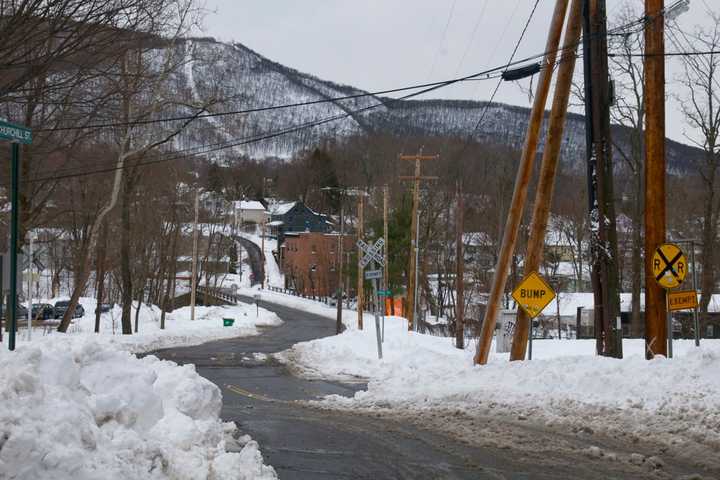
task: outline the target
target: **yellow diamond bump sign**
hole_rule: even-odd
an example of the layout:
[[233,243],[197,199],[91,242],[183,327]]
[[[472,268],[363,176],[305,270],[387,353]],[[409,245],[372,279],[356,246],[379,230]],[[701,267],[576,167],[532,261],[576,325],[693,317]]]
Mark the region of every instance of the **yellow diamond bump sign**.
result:
[[519,306],[532,318],[537,317],[542,311],[556,296],[555,292],[537,272],[530,272],[522,281],[513,292],[512,296]]

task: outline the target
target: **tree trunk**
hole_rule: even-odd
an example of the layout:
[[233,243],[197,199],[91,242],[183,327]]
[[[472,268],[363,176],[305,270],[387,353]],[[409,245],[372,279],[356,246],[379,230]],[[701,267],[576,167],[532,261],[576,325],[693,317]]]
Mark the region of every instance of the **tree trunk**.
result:
[[642,261],[642,233],[643,211],[642,200],[643,202],[642,175],[636,171],[634,184],[635,190],[635,204],[633,209],[632,224],[633,231],[632,238],[631,281],[631,320],[630,327],[631,337],[636,338],[642,338],[644,334],[644,322],[641,313],[641,301],[642,279],[644,271]]
[[135,316],[135,322],[134,329],[135,333],[138,333],[139,327],[139,319],[140,311],[142,306],[142,302],[144,297],[144,288],[141,288],[137,291],[139,292],[138,299],[138,305]]
[[130,233],[131,229],[130,216],[131,188],[128,176],[123,183],[121,214],[120,256],[121,272],[122,310],[121,325],[123,334],[132,334],[131,310],[133,293],[132,286],[132,275],[130,261]]
[[701,325],[707,321],[708,313],[708,308],[713,292],[715,273],[714,251],[715,245],[715,222],[713,212],[714,194],[712,181],[708,187],[707,198],[704,210],[703,225],[702,231],[703,245],[702,255],[701,294],[699,309]]
[[108,227],[107,222],[103,222],[100,237],[96,251],[96,304],[94,333],[100,333],[101,305],[103,303],[105,270],[105,260],[107,243]]

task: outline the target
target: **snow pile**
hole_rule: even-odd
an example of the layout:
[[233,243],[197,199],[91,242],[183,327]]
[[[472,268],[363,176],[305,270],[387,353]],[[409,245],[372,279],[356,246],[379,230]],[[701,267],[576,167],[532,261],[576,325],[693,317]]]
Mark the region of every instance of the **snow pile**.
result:
[[220,422],[219,417],[222,400],[219,388],[197,374],[193,365],[181,366],[152,357],[139,359],[129,353],[82,336],[56,336],[27,343],[15,352],[0,350],[0,411],[0,478],[36,480],[142,479],[213,480],[277,478],[273,469],[264,465],[256,443],[248,440],[237,452],[227,452],[228,445],[238,444],[231,436],[235,430],[234,424]]
[[666,441],[683,441],[690,439],[700,444],[720,446],[720,378],[717,374],[720,363],[720,341],[704,340],[702,348],[694,348],[691,341],[675,342],[676,359],[644,360],[642,340],[625,341],[626,358],[620,360],[594,356],[594,341],[551,340],[534,342],[535,359],[529,362],[507,362],[509,356],[494,354],[487,366],[472,366],[473,344],[465,350],[454,349],[451,338],[435,337],[407,332],[404,319],[389,317],[386,321],[383,361],[377,358],[374,322],[366,322],[365,331],[349,330],[340,335],[298,344],[280,357],[306,375],[340,380],[361,377],[369,380],[367,391],[358,392],[353,398],[333,396],[326,399],[325,404],[338,407],[441,408],[454,408],[471,413],[503,413],[534,418],[540,422],[586,425],[600,431],[623,431],[645,436],[663,433]]
[[[190,307],[183,307],[165,315],[165,329],[160,328],[161,310],[156,306],[141,305],[138,320],[138,333],[134,332],[137,303],[132,304],[131,315],[133,335],[122,335],[121,320],[121,307],[116,305],[113,309],[101,315],[100,335],[94,334],[96,300],[89,298],[81,298],[80,302],[85,311],[85,316],[73,320],[68,332],[72,336],[92,335],[99,341],[115,344],[124,349],[139,353],[175,346],[189,346],[220,339],[254,335],[260,333],[257,327],[281,325],[282,321],[272,312],[247,304],[208,307],[196,306],[194,322],[190,318]],[[33,332],[33,339],[41,338],[43,333],[49,333],[54,336],[54,328],[43,329],[35,328]],[[235,319],[232,327],[223,327],[223,318]],[[21,329],[17,338],[19,343],[23,343],[25,334]],[[25,326],[25,320],[20,320],[20,328]],[[57,299],[47,302],[54,304]]]

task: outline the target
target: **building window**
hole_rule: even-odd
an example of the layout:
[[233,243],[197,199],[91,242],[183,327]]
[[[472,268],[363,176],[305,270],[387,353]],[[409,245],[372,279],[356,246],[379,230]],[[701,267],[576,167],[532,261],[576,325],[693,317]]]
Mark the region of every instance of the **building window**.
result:
[[317,252],[316,245],[312,245],[311,248],[311,253],[313,254],[317,254]]

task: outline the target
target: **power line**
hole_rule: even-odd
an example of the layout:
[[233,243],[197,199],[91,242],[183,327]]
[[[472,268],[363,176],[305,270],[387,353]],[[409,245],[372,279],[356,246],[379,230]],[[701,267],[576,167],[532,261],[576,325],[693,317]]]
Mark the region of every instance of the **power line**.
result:
[[[203,155],[225,149],[259,142],[350,117],[358,113],[362,113],[381,106],[415,97],[453,84],[473,79],[485,75],[493,79],[490,75],[517,65],[545,56],[548,52],[531,56],[517,61],[512,61],[515,55],[537,8],[540,0],[536,0],[535,4],[511,55],[510,60],[506,65],[494,67],[484,71],[442,82],[436,82],[390,90],[385,92],[401,91],[426,87],[419,91],[398,98],[383,100],[376,104],[364,107],[345,113],[306,123],[258,136],[235,139],[231,141],[193,147],[183,150],[167,152],[170,157],[143,162],[137,162],[122,168],[128,168],[180,159],[196,155]],[[73,174],[59,175],[25,180],[25,183],[30,183],[84,176],[115,171],[119,167],[109,167],[100,169]],[[481,116],[460,153],[461,155],[467,147],[474,133],[482,122],[490,106],[499,87],[498,84],[489,102],[486,103]],[[195,118],[202,118],[201,114],[187,117],[175,117],[171,119],[159,119],[143,121],[142,123],[155,123],[163,121],[184,120]],[[352,95],[345,98],[357,98],[372,95],[381,94],[377,92]],[[248,110],[248,112],[279,108],[290,108],[286,106],[275,106]],[[639,19],[612,30],[617,31],[637,24]],[[304,103],[310,104],[334,101],[333,99],[324,99]],[[233,112],[224,112],[217,114],[207,114],[204,116],[216,116],[233,114]],[[87,166],[70,167],[64,171],[76,170]],[[556,48],[558,52],[570,47]],[[121,124],[112,124],[116,126]]]

